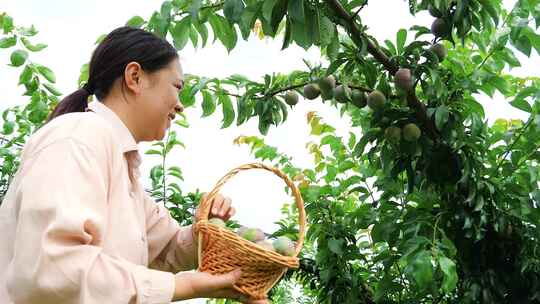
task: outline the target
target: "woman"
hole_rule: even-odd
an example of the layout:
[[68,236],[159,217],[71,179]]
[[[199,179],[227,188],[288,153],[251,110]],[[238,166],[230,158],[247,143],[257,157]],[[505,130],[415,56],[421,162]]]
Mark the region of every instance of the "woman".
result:
[[[138,181],[140,159],[137,144],[144,141],[162,140],[177,112],[184,110],[177,97],[183,85],[183,76],[177,52],[167,41],[143,30],[123,26],[111,32],[92,53],[87,84],[62,100],[51,114],[46,124],[31,136],[23,150],[19,169],[0,208],[0,303],[56,303],[126,303],[155,304],[193,298],[231,298],[247,303],[269,303],[265,300],[256,301],[245,298],[231,287],[241,274],[241,270],[218,276],[196,272],[183,272],[197,267],[197,237],[191,226],[180,227],[164,207],[156,204]],[[230,199],[218,195],[213,199],[210,216],[228,220],[235,212]],[[99,101],[88,104],[89,95],[95,95]]]

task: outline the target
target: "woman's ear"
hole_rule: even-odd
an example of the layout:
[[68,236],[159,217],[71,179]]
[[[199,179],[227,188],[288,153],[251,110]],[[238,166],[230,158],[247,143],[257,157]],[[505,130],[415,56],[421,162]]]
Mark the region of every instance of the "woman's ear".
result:
[[142,89],[142,82],[141,80],[143,71],[139,63],[135,62],[131,62],[127,64],[124,73],[124,77],[125,83],[129,91],[136,95],[140,93]]

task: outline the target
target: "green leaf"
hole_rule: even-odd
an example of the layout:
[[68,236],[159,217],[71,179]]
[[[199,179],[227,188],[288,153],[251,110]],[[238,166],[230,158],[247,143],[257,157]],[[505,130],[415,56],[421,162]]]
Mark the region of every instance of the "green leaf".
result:
[[506,95],[508,92],[508,82],[503,78],[499,76],[493,76],[489,81],[489,83],[499,90],[503,95]]
[[210,115],[215,111],[216,107],[215,96],[206,90],[204,90],[203,92],[202,90],[203,100],[202,104],[203,112],[203,113],[201,117],[206,117]]
[[245,6],[242,0],[225,0],[223,11],[226,18],[232,23],[236,23],[240,22],[243,10],[244,10]]
[[172,6],[172,2],[170,1],[164,1],[161,6],[160,11],[161,16],[166,17],[164,18],[169,18],[171,14]]
[[288,116],[288,110],[286,105],[283,101],[279,101],[278,103],[282,114],[283,121],[286,121]]
[[308,27],[307,28],[309,37],[311,37],[312,43],[317,46],[320,46],[321,44],[320,23],[319,25],[320,19],[320,14],[318,9],[316,8],[315,8],[310,7],[306,8],[306,15],[305,22]]
[[278,0],[275,4],[272,9],[271,18],[266,22],[263,21],[262,24],[264,34],[273,37],[275,37],[282,20],[286,13],[288,5],[287,6],[288,0]]
[[540,53],[540,35],[536,34],[534,31],[529,28],[526,29],[525,34],[528,38],[530,43],[534,48],[539,55]]
[[157,35],[162,38],[165,38],[170,25],[169,19],[163,16],[158,12],[154,12],[149,21],[148,27],[151,31]]
[[540,95],[540,89],[534,86],[530,86],[523,89],[517,94],[515,98],[510,104],[515,107],[526,112],[531,113],[532,109],[530,104],[527,102],[526,98],[531,96]]
[[86,63],[82,65],[80,71],[80,75],[78,81],[79,86],[80,86],[84,83],[86,83],[88,82],[89,74],[89,65],[90,64]]
[[51,93],[56,96],[61,96],[62,94],[57,88],[52,85],[47,83],[43,83],[44,87]]
[[357,157],[361,157],[368,142],[369,142],[376,138],[376,135],[381,131],[380,128],[371,128],[363,135],[356,145],[353,151],[353,155]]
[[49,82],[54,83],[56,82],[56,78],[54,72],[47,67],[39,65],[37,68],[38,72],[46,78]]
[[291,23],[289,19],[287,19],[285,25],[285,31],[284,38],[281,50],[283,50],[287,48],[289,46],[292,39],[292,34]]
[[500,54],[503,60],[507,62],[511,67],[517,67],[521,66],[521,64],[519,60],[510,49],[504,49]]
[[271,124],[267,121],[263,119],[259,119],[258,128],[259,132],[263,135],[267,135],[270,125]]
[[126,25],[131,27],[140,28],[145,22],[145,21],[142,17],[138,16],[133,16],[133,17],[129,19],[126,23]]
[[147,155],[161,155],[163,154],[159,151],[154,149],[149,149],[151,150],[148,150],[144,153]]
[[193,19],[197,21],[199,21],[198,14],[202,5],[202,1],[200,0],[193,0],[189,8],[189,12]]
[[326,53],[329,58],[329,59],[334,60],[336,59],[339,53],[340,47],[340,43],[339,38],[337,32],[337,28],[334,32],[333,38],[331,42],[326,48]]
[[419,289],[423,290],[427,288],[431,284],[433,280],[433,267],[431,261],[431,252],[424,250],[415,255],[411,263],[407,266],[406,271],[413,277],[419,288]]
[[338,172],[337,168],[333,166],[329,165],[328,167],[327,165],[327,173],[324,178],[327,183],[329,183],[334,180]]
[[197,48],[198,41],[198,37],[199,37],[198,33],[194,26],[193,25],[190,27],[189,36],[189,37],[192,43],[194,48]]
[[248,117],[248,105],[247,101],[248,95],[245,94],[241,97],[237,99],[237,110],[238,112],[236,125],[239,126],[243,123],[245,122]]
[[16,67],[23,65],[26,61],[28,57],[28,52],[27,52],[23,50],[17,50],[13,52],[12,53],[10,59],[11,60],[11,64]]
[[382,222],[378,222],[373,225],[372,233],[371,233],[373,241],[373,242],[377,243],[378,242],[389,242],[391,233],[395,227],[394,223],[393,223],[389,221],[384,221]]
[[223,117],[221,129],[227,128],[231,125],[235,118],[235,113],[234,111],[232,102],[229,96],[224,94],[222,94],[218,96],[219,100],[219,101],[222,105]]
[[4,38],[0,39],[0,48],[8,48],[16,45],[16,41],[17,41],[15,37],[7,37],[9,38]]
[[266,0],[268,1],[264,1],[262,9],[262,15],[264,19],[268,22],[270,22],[272,18],[272,12],[274,7],[278,1],[279,0]]
[[33,71],[27,64],[20,75],[18,84],[27,84],[31,79],[33,75]]
[[388,51],[393,55],[395,55],[397,54],[397,50],[393,43],[389,40],[387,38],[384,42],[387,47]]
[[532,45],[527,36],[521,36],[516,40],[511,40],[513,46],[524,54],[528,57],[530,58]]
[[3,125],[3,133],[4,135],[8,135],[12,133],[13,133],[15,125],[16,124],[10,121],[6,121]]
[[7,15],[4,15],[2,21],[3,19],[2,25],[4,32],[4,34],[8,34],[10,32],[14,29],[14,25],[12,17]]
[[229,52],[234,48],[237,42],[237,36],[235,28],[228,21],[228,20],[219,15],[213,14],[209,16],[209,21],[213,31],[214,35],[214,42],[216,38],[219,39]]
[[531,105],[524,99],[515,98],[512,102],[509,103],[516,108],[526,112],[531,113],[532,109]]
[[302,0],[289,0],[288,3],[288,14],[290,18],[296,22],[303,23],[305,18],[304,9],[304,1]]
[[333,239],[333,238],[328,241],[328,246],[331,251],[336,254],[340,256],[344,255],[343,254],[343,249],[342,249],[344,242],[344,240],[340,239]]
[[449,117],[449,109],[445,106],[441,106],[437,108],[435,114],[435,123],[438,130],[441,131],[444,127]]
[[191,17],[188,16],[183,18],[180,22],[178,22],[173,26],[175,27],[170,28],[170,31],[173,38],[173,42],[175,46],[176,49],[180,50],[184,48],[189,38],[190,33],[191,29]]
[[311,46],[313,42],[310,33],[310,29],[308,28],[312,25],[311,24],[307,24],[303,22],[299,22],[294,20],[291,21],[292,33],[292,38],[296,43],[298,45],[306,50]]
[[24,36],[31,37],[31,36],[35,36],[38,32],[33,24],[29,27],[20,27],[19,30],[20,34]]
[[193,25],[200,35],[202,39],[202,47],[205,47],[207,42],[208,36],[208,30],[206,26],[206,24],[202,24],[195,22]]
[[333,41],[336,30],[335,24],[327,17],[323,15],[320,16],[319,23],[320,45],[323,46],[329,45]]
[[444,256],[439,256],[438,261],[442,271],[444,275],[442,286],[443,290],[447,292],[452,292],[456,288],[458,279],[455,262],[450,259]]
[[238,23],[243,39],[247,40],[253,28],[258,16],[260,15],[260,11],[262,6],[262,2],[260,2],[255,5],[247,6],[243,11],[239,22]]
[[24,46],[29,50],[33,52],[38,52],[46,48],[48,46],[45,44],[39,43],[35,45],[32,44],[27,38],[23,37],[21,37],[21,40]]
[[407,34],[407,30],[403,29],[400,29],[397,34],[397,41],[396,39],[397,47],[397,51],[399,55],[403,50],[404,46],[406,42]]
[[94,44],[96,45],[100,43],[104,40],[107,35],[108,34],[101,34],[96,40]]

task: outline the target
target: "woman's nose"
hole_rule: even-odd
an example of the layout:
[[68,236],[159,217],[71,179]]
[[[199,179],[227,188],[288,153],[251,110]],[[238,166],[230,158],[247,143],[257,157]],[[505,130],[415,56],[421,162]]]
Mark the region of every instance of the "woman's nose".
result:
[[184,108],[184,107],[181,103],[177,103],[175,107],[175,112],[179,113],[183,112]]

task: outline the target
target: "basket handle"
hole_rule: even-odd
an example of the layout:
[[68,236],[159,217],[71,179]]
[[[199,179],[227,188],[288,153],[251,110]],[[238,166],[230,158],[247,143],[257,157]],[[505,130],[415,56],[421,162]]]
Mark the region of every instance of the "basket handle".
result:
[[[291,189],[295,199],[299,214],[299,237],[295,247],[295,256],[297,256],[303,246],[306,222],[306,218],[303,199],[297,187],[290,179],[287,175],[277,168],[268,166],[261,163],[250,163],[238,167],[232,170],[219,180],[212,191],[206,196],[204,200],[201,200],[199,214],[200,216],[197,221],[207,220],[210,212],[210,203],[226,182],[241,171],[253,169],[263,169],[272,172],[283,179],[285,182]],[[201,235],[199,231],[199,240]]]

